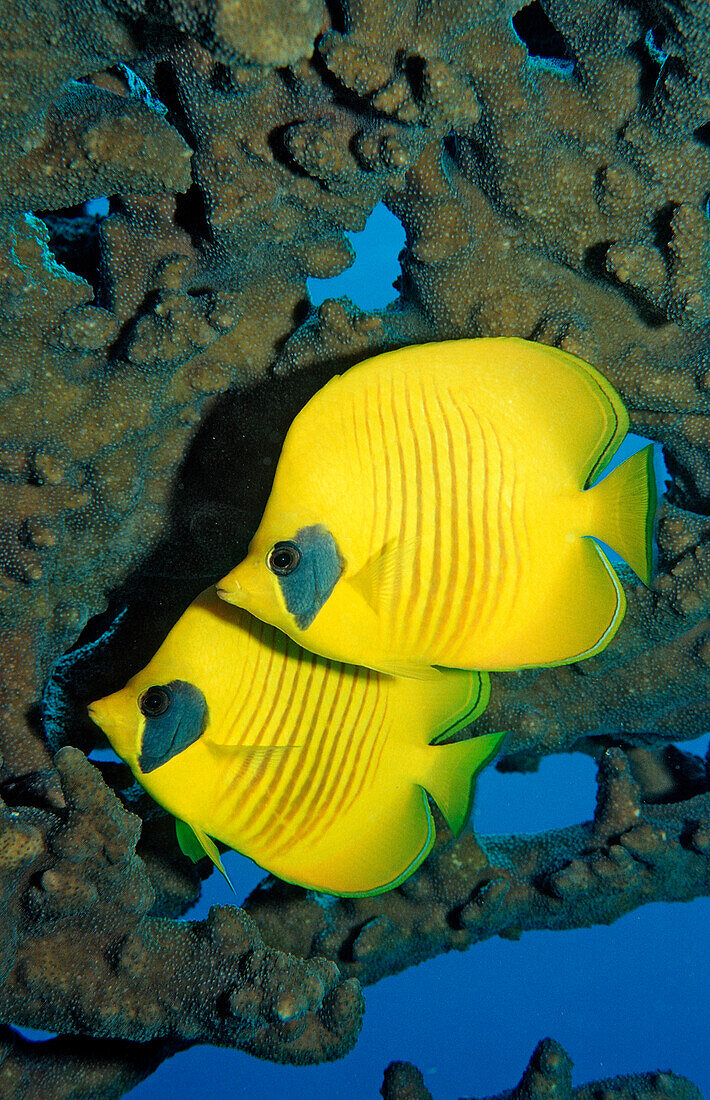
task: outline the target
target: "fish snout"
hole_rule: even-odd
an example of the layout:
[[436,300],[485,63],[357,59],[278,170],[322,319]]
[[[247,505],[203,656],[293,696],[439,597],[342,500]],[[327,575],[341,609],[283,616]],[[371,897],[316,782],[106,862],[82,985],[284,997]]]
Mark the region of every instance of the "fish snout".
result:
[[126,710],[126,702],[122,692],[114,695],[104,697],[89,704],[87,710],[90,718],[102,731],[118,755],[125,759],[132,750],[135,740],[135,726]]
[[87,712],[94,723],[101,727],[102,725],[102,709],[99,701],[89,704],[87,708]]
[[215,586],[216,592],[220,599],[233,604],[241,604],[245,593],[238,576],[241,566],[238,566],[233,570]]

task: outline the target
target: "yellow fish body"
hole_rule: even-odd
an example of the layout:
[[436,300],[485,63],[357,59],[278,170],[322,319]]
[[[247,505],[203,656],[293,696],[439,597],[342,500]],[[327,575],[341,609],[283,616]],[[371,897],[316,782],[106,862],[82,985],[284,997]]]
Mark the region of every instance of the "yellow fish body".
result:
[[454,341],[409,347],[380,355],[331,380],[297,415],[287,434],[264,515],[244,561],[218,584],[218,595],[281,629],[300,644],[324,656],[396,674],[419,676],[430,665],[473,669],[502,670],[574,662],[602,650],[618,628],[625,611],[624,592],[607,557],[590,535],[615,549],[647,584],[650,578],[655,485],[650,447],[637,453],[592,488],[588,488],[610,460],[628,430],[628,416],[620,398],[603,376],[580,359],[556,349],[517,338]]
[[429,744],[472,720],[485,708],[490,690],[487,676],[453,671],[426,682],[405,681],[316,657],[270,626],[219,600],[209,588],[190,605],[145,669],[132,678],[122,690],[92,704],[89,713],[150,795],[178,819],[180,844],[193,858],[206,852],[222,867],[212,837],[234,848],[283,879],[321,891],[344,895],[371,894],[395,887],[417,868],[432,846],[435,832],[426,792],[433,796],[454,832],[462,829],[469,815],[474,777],[497,749],[503,735],[488,735],[447,745]]

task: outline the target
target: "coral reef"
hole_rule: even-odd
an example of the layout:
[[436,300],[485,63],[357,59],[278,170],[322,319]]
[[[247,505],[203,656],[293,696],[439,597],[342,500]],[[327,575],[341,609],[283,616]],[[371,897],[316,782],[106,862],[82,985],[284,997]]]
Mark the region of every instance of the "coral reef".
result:
[[[558,1100],[591,1100],[602,1096],[608,1100],[698,1100],[701,1094],[691,1082],[670,1072],[656,1072],[611,1078],[572,1088],[572,1061],[559,1043],[546,1038],[538,1044],[520,1081],[516,1087],[488,1100],[545,1100],[553,1096]],[[383,1100],[433,1100],[432,1095],[424,1084],[421,1072],[409,1063],[397,1062],[387,1067],[381,1092]]]
[[[5,1031],[0,1071],[9,1096],[70,1096],[80,1066],[85,1095],[119,1096],[173,1051],[195,1042],[229,1043],[270,1059],[309,1062],[340,1056],[356,1039],[361,1009],[359,987],[443,950],[465,948],[484,937],[609,922],[642,903],[710,895],[710,789],[707,763],[671,746],[707,730],[710,657],[710,223],[706,209],[710,154],[710,13],[701,0],[531,0],[270,0],[256,7],[223,0],[5,0],[0,18],[0,774],[1,1020],[75,1035],[36,1047]],[[599,762],[599,798],[593,822],[535,837],[450,839],[443,828],[436,850],[411,882],[383,898],[337,901],[327,911],[305,892],[271,882],[239,909],[217,908],[206,922],[182,921],[201,885],[170,839],[166,817],[133,792],[124,768],[94,768],[84,757],[100,736],[82,716],[82,701],[120,684],[200,588],[235,564],[259,518],[283,435],[294,413],[329,375],[378,350],[418,340],[500,334],[529,337],[574,351],[597,365],[622,393],[635,430],[662,443],[670,478],[658,528],[658,575],[650,592],[625,575],[629,615],[609,649],[579,666],[496,676],[482,729],[510,730],[502,769],[531,770],[547,753],[585,751]],[[395,305],[369,314],[344,299],[310,308],[306,279],[337,275],[354,259],[345,231],[360,229],[381,200],[401,219],[407,235]],[[108,215],[85,204],[109,197]]]

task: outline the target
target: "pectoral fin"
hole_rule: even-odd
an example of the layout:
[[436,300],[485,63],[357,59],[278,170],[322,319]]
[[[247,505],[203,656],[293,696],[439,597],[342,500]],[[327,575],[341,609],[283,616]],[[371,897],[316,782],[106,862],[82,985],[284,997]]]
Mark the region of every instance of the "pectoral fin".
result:
[[378,615],[387,607],[392,607],[402,576],[414,567],[414,554],[417,542],[415,536],[401,541],[395,538],[389,539],[355,574],[348,578],[348,582]]
[[442,675],[441,671],[436,667],[402,659],[403,660],[385,660],[377,662],[377,670],[388,675],[428,682],[438,681]]
[[221,744],[205,739],[204,746],[213,757],[221,768],[233,768],[232,776],[238,775],[242,776],[250,772],[254,772],[269,762],[278,763],[286,753],[299,750],[303,747],[299,745],[254,746]]

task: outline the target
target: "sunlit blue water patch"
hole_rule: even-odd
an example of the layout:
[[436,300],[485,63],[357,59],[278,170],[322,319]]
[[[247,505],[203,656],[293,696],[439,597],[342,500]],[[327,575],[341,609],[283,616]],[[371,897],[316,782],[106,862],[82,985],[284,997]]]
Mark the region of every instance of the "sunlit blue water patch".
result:
[[85,211],[87,215],[101,218],[107,216],[109,212],[109,200],[106,196],[88,200],[85,204]]
[[472,822],[476,833],[482,836],[506,834],[531,834],[578,824],[593,818],[597,790],[596,783],[597,766],[593,759],[581,753],[551,755],[542,759],[536,773],[502,773],[491,767],[484,769],[477,781]]
[[700,757],[705,757],[710,747],[710,732],[702,735],[692,740],[682,741],[675,742],[675,746],[680,750]]
[[121,758],[109,747],[99,747],[93,749],[89,754],[89,758],[92,762],[101,763],[122,763]]
[[27,1040],[37,1042],[57,1038],[56,1033],[27,1027],[12,1025],[14,1031]]
[[329,279],[308,278],[307,285],[311,300],[316,307],[326,299],[346,296],[361,309],[368,310],[382,308],[396,299],[397,293],[392,284],[400,273],[399,254],[405,243],[405,232],[400,222],[387,208],[382,202],[372,211],[364,230],[347,234],[356,254],[355,262],[344,273]]

